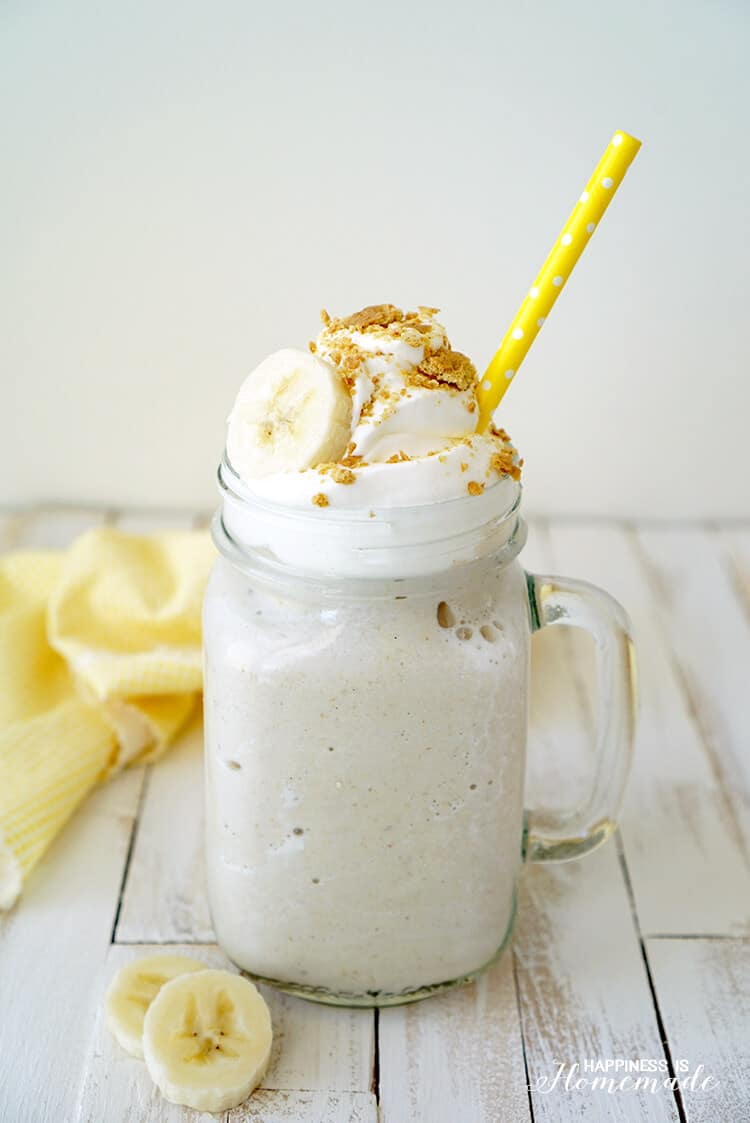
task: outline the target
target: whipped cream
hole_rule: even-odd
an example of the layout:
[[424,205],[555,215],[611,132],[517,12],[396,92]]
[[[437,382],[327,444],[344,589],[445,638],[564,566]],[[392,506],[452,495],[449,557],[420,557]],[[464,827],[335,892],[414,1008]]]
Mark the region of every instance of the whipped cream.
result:
[[425,308],[405,314],[391,305],[378,305],[337,321],[323,312],[324,327],[309,349],[337,370],[349,389],[352,404],[349,445],[337,461],[294,471],[276,472],[253,478],[237,473],[250,492],[262,499],[293,508],[344,509],[376,509],[419,506],[483,493],[485,489],[507,489],[510,503],[520,471],[520,462],[506,434],[493,428],[477,434],[476,372],[469,358],[452,349],[444,328],[436,319],[437,309]]

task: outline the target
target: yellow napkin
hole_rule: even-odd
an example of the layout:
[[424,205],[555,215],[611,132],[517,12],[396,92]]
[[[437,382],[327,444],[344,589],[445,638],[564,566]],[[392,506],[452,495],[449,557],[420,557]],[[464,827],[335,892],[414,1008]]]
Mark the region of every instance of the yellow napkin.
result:
[[189,717],[201,687],[201,602],[214,551],[206,532],[172,532],[143,538],[107,528],[87,532],[66,552],[18,553],[0,560],[0,909],[15,903],[24,880],[73,811],[97,782],[125,765],[157,757]]

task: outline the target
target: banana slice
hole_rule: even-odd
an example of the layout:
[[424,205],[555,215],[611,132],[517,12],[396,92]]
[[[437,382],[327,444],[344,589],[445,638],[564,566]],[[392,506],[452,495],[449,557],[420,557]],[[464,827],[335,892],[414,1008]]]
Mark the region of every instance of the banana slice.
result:
[[124,1050],[136,1057],[143,1058],[142,1038],[144,1018],[151,1003],[163,985],[177,976],[206,969],[204,964],[186,956],[154,955],[136,960],[122,967],[113,978],[105,998],[105,1016],[108,1027]]
[[241,478],[249,480],[274,473],[297,471],[336,460],[343,456],[351,436],[352,402],[348,389],[335,367],[310,353],[291,349],[283,349],[270,355],[250,374],[241,387],[228,422],[227,451],[230,463]]
[[165,985],[149,1008],[144,1023],[144,1054],[149,1073],[167,1100],[202,1111],[219,1112],[237,1106],[255,1089],[264,1076],[271,1054],[272,1030],[268,1007],[254,985],[244,977],[220,970],[205,970],[194,974],[180,976]]

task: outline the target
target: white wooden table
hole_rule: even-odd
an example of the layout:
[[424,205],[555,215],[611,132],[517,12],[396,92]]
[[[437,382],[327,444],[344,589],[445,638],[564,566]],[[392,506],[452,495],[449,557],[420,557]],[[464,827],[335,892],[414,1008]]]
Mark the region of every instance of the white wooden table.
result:
[[[314,1123],[512,1123],[625,1120],[738,1123],[750,1118],[750,527],[628,526],[603,522],[533,523],[523,561],[531,568],[588,578],[611,590],[631,611],[639,647],[642,705],[636,756],[618,838],[578,864],[526,868],[514,948],[478,984],[414,1005],[376,1013],[322,1008],[266,990],[276,1029],[276,1051],[262,1089],[225,1120]],[[4,1123],[143,1123],[216,1118],[170,1106],[156,1092],[142,1064],[123,1055],[102,1027],[99,1010],[106,982],[122,962],[161,946],[187,948],[214,964],[226,963],[214,942],[203,889],[201,734],[196,724],[160,763],[124,773],[98,791],[68,826],[31,879],[19,907],[0,919],[0,1120]],[[528,803],[560,800],[580,786],[588,755],[591,719],[590,652],[578,638],[555,628],[535,639]],[[658,1061],[679,1077],[682,1062],[715,1078],[711,1089],[615,1091],[542,1086],[562,1064],[639,1059]],[[64,510],[0,516],[0,548],[65,545],[79,532],[106,519],[136,530],[195,523],[195,516]]]

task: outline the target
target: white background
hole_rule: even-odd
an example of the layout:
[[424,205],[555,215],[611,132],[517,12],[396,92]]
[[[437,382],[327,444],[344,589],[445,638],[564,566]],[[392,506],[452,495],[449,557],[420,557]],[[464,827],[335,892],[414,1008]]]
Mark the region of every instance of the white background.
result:
[[439,305],[454,345],[486,364],[614,129],[640,135],[645,145],[502,407],[500,417],[526,459],[526,505],[536,513],[669,516],[748,516],[749,306],[748,282],[748,6],[740,0],[670,0],[420,3],[131,2],[126,4],[7,0],[0,7],[1,301],[0,502],[19,504],[37,499],[209,507],[226,414],[239,381],[271,348],[304,344],[315,333],[321,305],[340,315],[372,301]]

